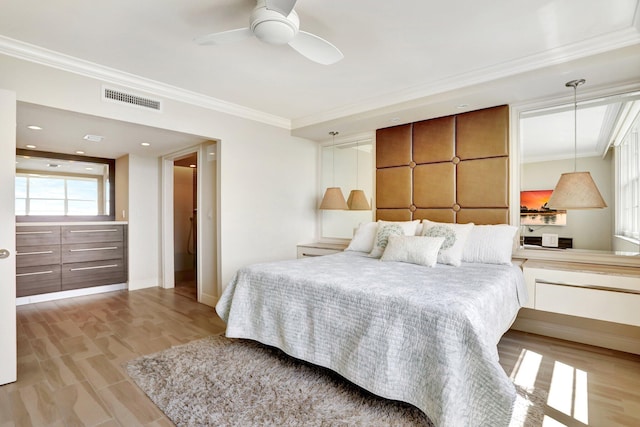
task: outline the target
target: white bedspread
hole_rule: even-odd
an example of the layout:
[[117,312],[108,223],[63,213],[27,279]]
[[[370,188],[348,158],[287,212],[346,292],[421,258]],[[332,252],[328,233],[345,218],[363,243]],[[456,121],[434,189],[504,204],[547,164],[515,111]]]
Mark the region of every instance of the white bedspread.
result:
[[479,264],[464,264],[458,268],[442,265],[432,268],[405,263],[383,262],[356,252],[346,252],[327,256],[253,265],[239,270],[215,308],[227,325],[226,336],[251,339],[279,348],[294,357],[334,370],[354,383],[380,396],[410,403],[424,411],[436,426],[454,427],[485,426],[508,426],[515,395],[514,386],[498,362],[497,343],[525,301],[526,290],[520,269],[514,266]]

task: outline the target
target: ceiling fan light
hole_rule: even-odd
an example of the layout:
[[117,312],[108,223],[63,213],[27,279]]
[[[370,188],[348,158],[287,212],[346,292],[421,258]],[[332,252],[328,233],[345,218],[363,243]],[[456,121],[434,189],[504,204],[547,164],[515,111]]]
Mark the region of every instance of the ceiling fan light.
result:
[[328,187],[325,192],[324,196],[320,205],[319,209],[326,210],[348,210],[349,208],[343,194],[341,189],[338,187]]
[[287,18],[278,12],[261,7],[257,7],[252,13],[251,18],[251,29],[256,37],[262,41],[270,44],[281,45],[287,44],[297,35],[299,28],[299,18],[293,10]]
[[371,208],[365,194],[363,190],[355,190],[351,190],[351,191],[347,200],[347,203],[349,210],[370,210]]
[[547,204],[550,209],[595,209],[608,207],[599,191],[590,173],[591,172],[573,172],[562,174]]
[[265,21],[267,22],[262,22],[255,26],[254,31],[255,36],[262,41],[270,44],[279,45],[288,44],[294,37],[296,33],[293,28],[279,21]]

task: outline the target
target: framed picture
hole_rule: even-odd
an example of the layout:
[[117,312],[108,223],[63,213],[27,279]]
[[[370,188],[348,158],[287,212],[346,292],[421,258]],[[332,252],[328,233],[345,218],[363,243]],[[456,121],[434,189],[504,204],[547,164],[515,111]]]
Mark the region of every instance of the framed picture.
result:
[[536,190],[532,191],[520,191],[520,225],[527,225],[536,226],[547,225],[566,225],[566,210],[555,210],[547,208],[547,204],[553,190]]

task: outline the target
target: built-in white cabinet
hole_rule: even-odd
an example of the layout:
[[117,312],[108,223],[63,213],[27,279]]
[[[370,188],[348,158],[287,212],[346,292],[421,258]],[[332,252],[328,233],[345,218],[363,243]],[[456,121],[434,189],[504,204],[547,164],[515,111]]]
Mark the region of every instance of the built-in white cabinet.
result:
[[332,254],[339,252],[344,251],[348,245],[345,243],[329,243],[313,242],[315,243],[301,244],[297,246],[297,258],[301,258],[310,257],[320,256]]
[[633,267],[539,260],[526,260],[522,266],[529,297],[528,301],[514,325],[516,329],[597,345],[640,354],[640,269]]

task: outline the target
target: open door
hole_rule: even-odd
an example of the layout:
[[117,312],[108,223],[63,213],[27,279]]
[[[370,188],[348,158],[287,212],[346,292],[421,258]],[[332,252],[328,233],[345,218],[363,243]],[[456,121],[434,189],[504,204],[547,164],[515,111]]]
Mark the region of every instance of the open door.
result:
[[15,161],[16,139],[16,93],[0,89],[0,350],[0,385],[16,381],[17,377],[16,307],[16,287],[15,276],[16,272],[15,251]]

